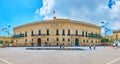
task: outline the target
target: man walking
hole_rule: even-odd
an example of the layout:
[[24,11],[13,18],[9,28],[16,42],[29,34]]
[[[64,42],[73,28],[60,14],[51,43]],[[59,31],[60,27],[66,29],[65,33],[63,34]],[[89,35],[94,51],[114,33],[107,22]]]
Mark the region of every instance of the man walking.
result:
[[96,45],[94,43],[93,48],[94,46],[94,51],[96,49]]
[[89,44],[89,48],[91,51],[91,44]]

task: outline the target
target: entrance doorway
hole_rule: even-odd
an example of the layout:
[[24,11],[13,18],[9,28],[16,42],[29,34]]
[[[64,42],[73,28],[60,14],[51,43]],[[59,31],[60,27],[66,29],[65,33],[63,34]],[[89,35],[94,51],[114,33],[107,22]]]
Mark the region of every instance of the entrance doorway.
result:
[[37,46],[41,46],[41,38],[38,38],[37,42]]
[[75,40],[75,46],[79,46],[79,39],[77,37]]

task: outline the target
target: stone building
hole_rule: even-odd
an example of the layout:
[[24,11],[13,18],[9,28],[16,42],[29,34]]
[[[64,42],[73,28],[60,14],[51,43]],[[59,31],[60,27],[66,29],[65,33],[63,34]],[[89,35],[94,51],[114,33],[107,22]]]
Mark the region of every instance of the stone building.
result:
[[0,36],[0,44],[6,46],[11,45],[12,47],[13,42],[12,41],[12,37]]
[[113,33],[113,39],[116,40],[116,39],[120,40],[120,30],[115,30]]
[[120,45],[120,30],[116,30],[113,32],[113,36],[114,44],[112,44],[116,46],[116,43],[119,47]]
[[72,20],[68,19],[59,19],[55,17],[51,20],[46,20],[30,23],[16,27],[14,29],[14,33],[13,38],[14,46],[32,46],[30,45],[39,46],[46,46],[44,45],[49,46],[47,45],[54,46],[58,46],[62,44],[66,45],[67,47],[68,45],[75,46],[85,45],[94,44],[98,45],[100,44],[101,36],[100,37],[101,31],[101,27],[93,24],[83,22],[79,21]]

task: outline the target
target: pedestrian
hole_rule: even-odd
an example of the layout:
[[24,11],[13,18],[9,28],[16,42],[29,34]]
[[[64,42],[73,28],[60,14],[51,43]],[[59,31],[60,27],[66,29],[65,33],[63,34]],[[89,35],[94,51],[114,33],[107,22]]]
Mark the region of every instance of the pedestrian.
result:
[[96,45],[94,43],[93,48],[94,46],[94,51],[96,49]]
[[60,50],[61,48],[61,43],[60,45]]
[[64,43],[62,44],[63,48],[65,47]]
[[117,46],[115,47],[118,47],[118,43],[114,44]]
[[91,51],[91,44],[89,44],[89,48]]

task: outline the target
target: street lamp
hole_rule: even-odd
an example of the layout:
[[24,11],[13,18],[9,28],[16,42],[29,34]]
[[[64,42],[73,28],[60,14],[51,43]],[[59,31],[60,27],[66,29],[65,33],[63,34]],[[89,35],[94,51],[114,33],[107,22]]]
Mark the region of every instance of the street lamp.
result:
[[[106,39],[106,33],[109,31],[111,31],[106,27],[108,23],[102,22],[100,22],[104,25],[100,26],[104,28],[105,35],[104,35]],[[106,45],[106,40],[105,43]]]
[[10,36],[9,28],[12,26],[8,25],[6,29],[5,27],[5,31],[8,35],[8,42],[7,40],[8,44],[7,42],[8,46],[9,48],[9,43],[10,45],[9,40],[9,34]]
[[102,22],[100,23],[104,24],[100,27],[103,27],[105,32],[105,36],[106,38],[106,33],[109,31],[111,31],[106,27],[108,23]]

